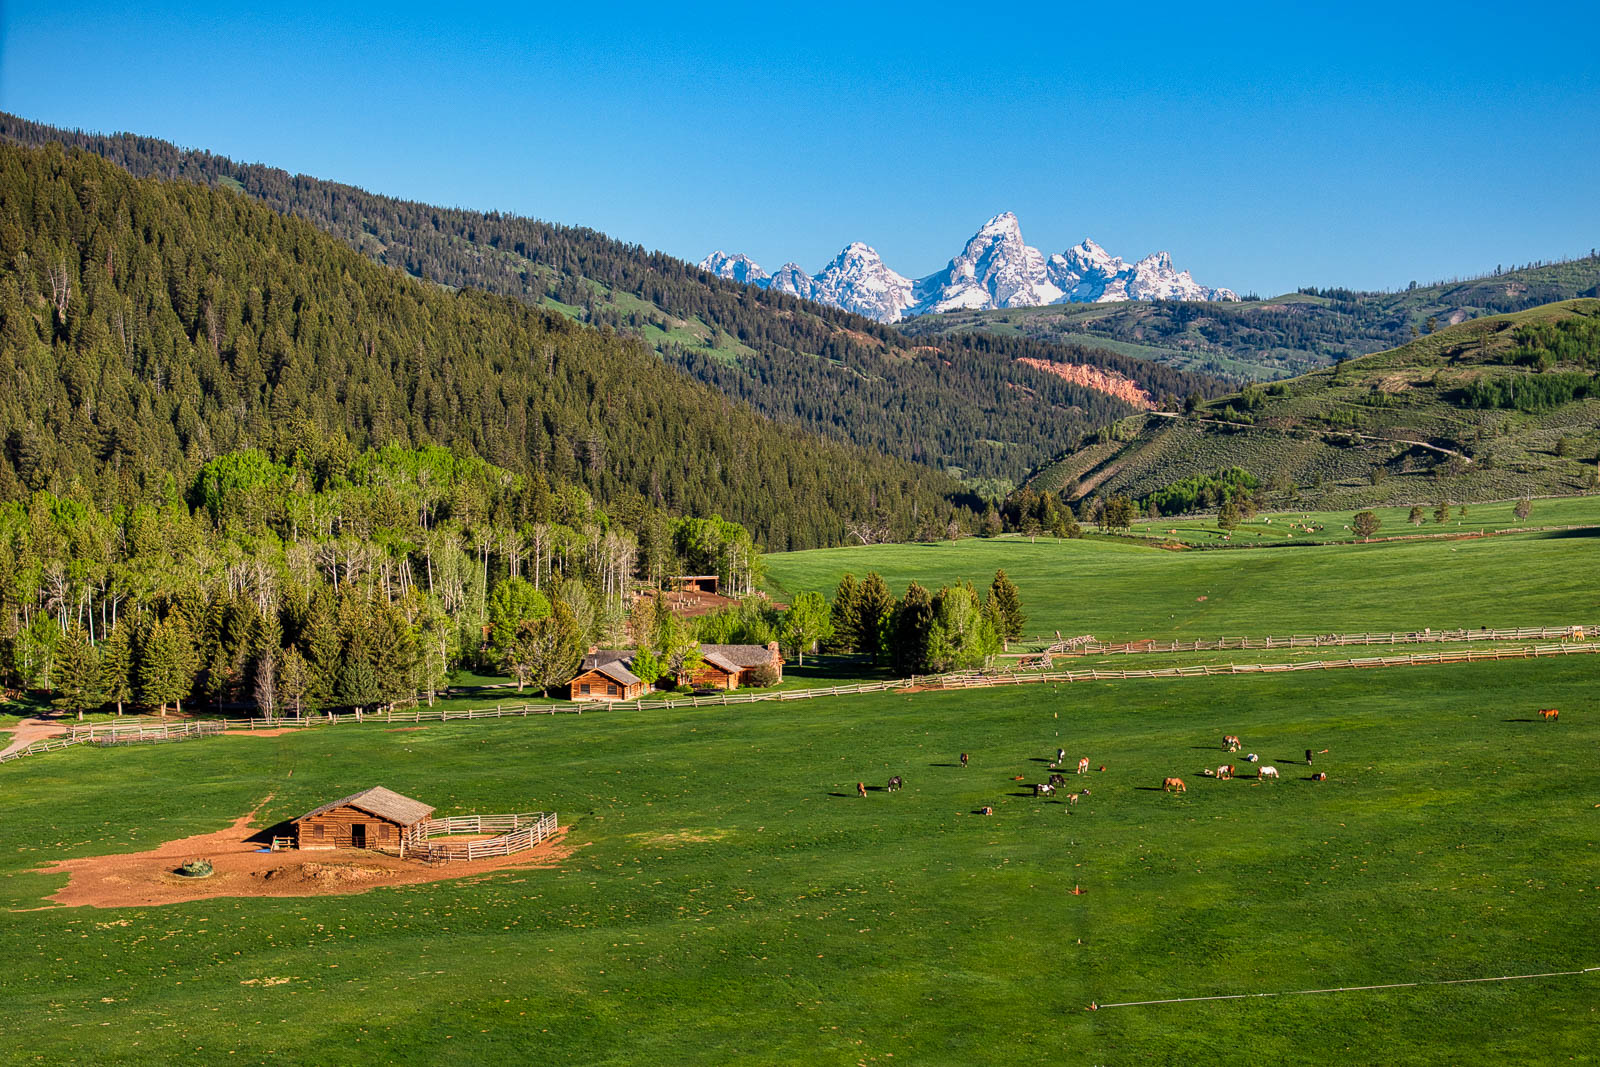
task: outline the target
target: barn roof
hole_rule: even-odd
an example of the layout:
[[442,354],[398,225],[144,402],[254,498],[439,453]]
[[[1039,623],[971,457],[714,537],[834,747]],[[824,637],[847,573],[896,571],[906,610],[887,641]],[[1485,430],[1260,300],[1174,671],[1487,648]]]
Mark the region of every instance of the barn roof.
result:
[[703,655],[709,662],[714,654],[734,665],[732,669],[747,669],[771,663],[774,655],[773,650],[767,646],[748,644],[720,645],[709,644],[700,646]]
[[428,817],[436,809],[414,799],[406,797],[381,786],[376,786],[325,804],[302,815],[296,821],[313,817],[343,806],[351,806],[378,817],[403,825],[410,825]]

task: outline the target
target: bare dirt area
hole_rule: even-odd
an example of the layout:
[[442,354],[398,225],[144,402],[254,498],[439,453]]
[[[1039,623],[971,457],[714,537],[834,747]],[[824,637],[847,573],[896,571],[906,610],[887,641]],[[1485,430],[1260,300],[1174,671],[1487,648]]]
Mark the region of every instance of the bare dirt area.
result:
[[68,727],[58,722],[33,718],[28,718],[4,731],[12,734],[13,740],[0,751],[1,755],[25,748],[34,742],[68,732]]
[[[460,879],[506,870],[555,867],[579,847],[566,844],[567,827],[559,828],[552,838],[533,849],[509,856],[431,866],[363,850],[265,851],[251,826],[255,812],[242,817],[225,830],[169,842],[147,852],[62,860],[39,869],[37,873],[67,873],[68,883],[49,898],[58,905],[109,908],[160,905],[220,897],[285,897],[361,893],[380,886],[409,885]],[[215,872],[198,880],[177,875],[176,868],[197,857],[211,860]]]

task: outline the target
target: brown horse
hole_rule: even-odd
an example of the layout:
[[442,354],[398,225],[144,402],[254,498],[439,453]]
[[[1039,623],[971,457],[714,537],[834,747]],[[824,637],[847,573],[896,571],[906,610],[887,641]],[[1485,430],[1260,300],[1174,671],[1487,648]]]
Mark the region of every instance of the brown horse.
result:
[[1090,764],[1088,757],[1084,756],[1078,761],[1077,770],[1079,774],[1087,773]]
[[1187,788],[1184,782],[1181,778],[1173,777],[1168,777],[1163,780],[1162,790],[1165,792],[1186,793]]
[[1235,735],[1225,735],[1223,741],[1223,745],[1226,751],[1232,752],[1239,750],[1242,746],[1240,739]]
[[1216,771],[1216,778],[1224,780],[1231,779],[1234,773],[1235,769],[1234,765],[1220,765]]
[[963,768],[967,767],[969,760],[969,754],[963,751],[960,755],[960,764]]
[[1559,710],[1554,708],[1541,709],[1539,713],[1542,718],[1547,721],[1558,721],[1559,717]]
[[858,795],[864,799],[867,795],[867,788],[864,782],[858,782],[857,787]]

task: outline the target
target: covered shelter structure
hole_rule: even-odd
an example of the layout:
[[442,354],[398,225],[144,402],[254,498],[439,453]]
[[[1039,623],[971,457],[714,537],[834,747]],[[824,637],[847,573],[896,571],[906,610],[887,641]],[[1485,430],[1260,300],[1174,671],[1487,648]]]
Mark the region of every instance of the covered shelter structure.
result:
[[346,848],[398,848],[413,828],[429,821],[435,808],[378,785],[320,806],[293,820],[296,847],[303,850]]
[[719,590],[720,575],[690,575],[674,576],[669,579],[674,590],[679,592],[696,593],[718,594]]

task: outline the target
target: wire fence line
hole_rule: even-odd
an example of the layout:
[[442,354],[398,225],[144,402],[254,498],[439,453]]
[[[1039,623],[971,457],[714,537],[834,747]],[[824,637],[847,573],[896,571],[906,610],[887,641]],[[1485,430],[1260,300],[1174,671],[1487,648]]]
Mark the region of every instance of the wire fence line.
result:
[[1357,986],[1184,997],[1100,1004],[1091,1004],[1091,1010],[1104,1010],[1122,1008],[1213,1001],[1386,990],[1395,989],[1513,981],[1583,975],[1600,971],[1600,967],[1588,967],[1576,970],[1458,979],[1422,980]]

